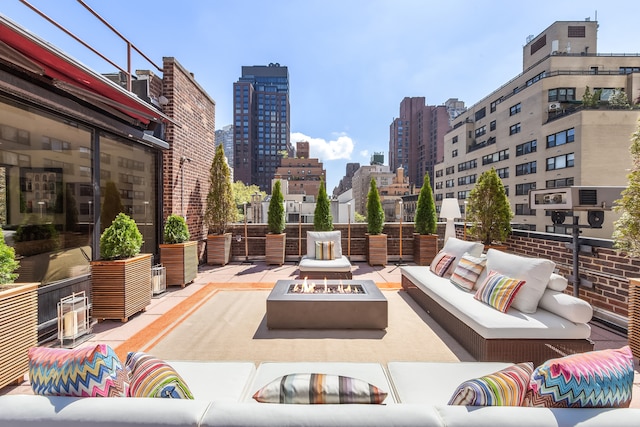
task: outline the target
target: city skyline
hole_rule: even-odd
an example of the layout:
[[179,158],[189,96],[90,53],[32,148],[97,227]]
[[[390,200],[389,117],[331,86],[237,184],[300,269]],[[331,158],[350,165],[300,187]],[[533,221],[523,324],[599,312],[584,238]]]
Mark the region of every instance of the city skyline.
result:
[[[623,1],[599,2],[542,1],[526,9],[514,2],[458,2],[454,6],[415,1],[310,1],[306,2],[274,1],[266,9],[262,2],[198,1],[171,2],[159,0],[150,7],[147,2],[113,0],[107,3],[86,1],[90,6],[157,64],[166,56],[172,56],[194,75],[196,80],[216,102],[216,130],[233,122],[233,86],[243,66],[277,62],[289,68],[291,98],[291,144],[303,139],[311,143],[311,156],[321,159],[327,171],[327,188],[330,193],[343,177],[347,161],[367,164],[372,153],[382,151],[388,163],[389,126],[399,114],[399,106],[404,97],[424,96],[428,105],[441,105],[449,98],[458,98],[469,107],[522,72],[522,49],[529,35],[538,35],[555,21],[592,19],[599,21],[598,53],[637,53],[640,49],[632,36],[636,6]],[[54,2],[30,0],[32,4],[79,36],[120,65],[125,65],[126,49],[123,43],[107,30],[77,1],[65,0]],[[17,0],[5,1],[0,12],[98,72],[113,72],[114,68],[45,21]],[[134,55],[132,69],[154,69],[151,65]]]

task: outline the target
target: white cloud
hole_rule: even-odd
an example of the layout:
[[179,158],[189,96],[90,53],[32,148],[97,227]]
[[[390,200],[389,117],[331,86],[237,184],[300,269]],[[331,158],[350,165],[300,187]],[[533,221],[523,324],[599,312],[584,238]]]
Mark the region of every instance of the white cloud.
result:
[[338,135],[336,139],[328,141],[322,138],[315,138],[299,132],[295,132],[291,134],[291,141],[294,147],[297,141],[307,141],[310,145],[310,156],[313,158],[318,158],[323,161],[345,159],[349,160],[354,149],[354,143],[352,139],[345,134]]
[[369,156],[369,151],[367,150],[362,150],[361,152],[360,150],[360,155],[365,158],[368,158]]

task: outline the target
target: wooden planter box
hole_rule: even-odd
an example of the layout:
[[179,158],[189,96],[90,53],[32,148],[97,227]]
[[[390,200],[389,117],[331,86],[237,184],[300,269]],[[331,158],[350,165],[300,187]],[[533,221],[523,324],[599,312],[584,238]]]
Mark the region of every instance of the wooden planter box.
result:
[[0,285],[0,350],[0,388],[10,384],[22,382],[25,374],[29,371],[28,349],[37,345],[38,307],[38,300],[37,291],[39,283],[19,283],[15,284]]
[[386,266],[387,262],[387,235],[385,234],[373,235],[367,234],[367,259],[370,266],[379,265]]
[[640,278],[629,278],[629,295],[628,318],[628,340],[634,357],[640,358]]
[[107,261],[103,260],[91,262],[92,300],[92,316],[97,319],[119,319],[124,323],[134,314],[144,310],[150,304],[152,295],[151,280],[151,254],[142,254],[128,259]]
[[275,234],[270,233],[266,235],[265,251],[265,255],[266,263],[272,265],[283,265],[285,260],[286,234],[287,233]]
[[229,262],[231,250],[232,234],[230,233],[226,233],[221,235],[207,235],[207,264],[212,265],[225,265]]
[[183,288],[187,284],[192,282],[197,277],[198,266],[197,241],[192,241],[183,243],[167,244],[160,244],[160,260],[162,264],[166,269],[166,285],[179,285]]
[[422,235],[418,233],[413,233],[413,255],[415,264],[423,266],[430,265],[433,259],[438,252],[438,234],[430,234]]

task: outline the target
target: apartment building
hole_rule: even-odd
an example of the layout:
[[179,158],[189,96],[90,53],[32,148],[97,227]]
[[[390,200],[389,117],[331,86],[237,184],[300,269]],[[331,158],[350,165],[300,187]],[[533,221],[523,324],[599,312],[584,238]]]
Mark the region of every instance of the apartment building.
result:
[[309,142],[303,141],[296,142],[296,157],[283,157],[280,161],[280,166],[275,170],[274,178],[288,181],[288,194],[296,194],[313,196],[317,196],[320,186],[321,181],[326,182],[326,172],[322,163],[317,159],[309,157],[310,148]]
[[[504,182],[514,214],[514,228],[560,233],[571,233],[569,218],[565,224],[553,224],[548,211],[530,208],[528,201],[529,190],[573,186],[626,186],[626,176],[631,165],[629,153],[630,137],[638,125],[640,109],[614,105],[608,100],[616,91],[623,90],[630,105],[637,104],[640,96],[640,54],[597,53],[597,21],[556,21],[536,37],[529,36],[523,48],[523,72],[492,92],[458,116],[444,140],[444,161],[435,166],[434,193],[437,206],[445,198],[457,198],[464,213],[464,200],[483,171],[494,167]],[[616,213],[606,212],[603,227],[599,229],[583,228],[582,236],[610,238]],[[593,106],[582,105],[586,90],[598,98]],[[586,224],[585,213],[574,213],[581,216],[578,224]]]

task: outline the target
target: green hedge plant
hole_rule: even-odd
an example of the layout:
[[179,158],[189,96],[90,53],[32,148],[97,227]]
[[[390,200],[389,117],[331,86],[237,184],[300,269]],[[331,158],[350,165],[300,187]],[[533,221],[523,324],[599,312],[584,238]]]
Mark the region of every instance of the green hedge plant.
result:
[[370,189],[367,198],[367,229],[369,234],[374,235],[381,234],[384,226],[385,217],[378,191],[375,179],[372,178],[370,182]]
[[415,228],[416,232],[422,235],[435,234],[437,230],[437,214],[433,195],[431,187],[429,175],[425,173],[422,187],[418,197],[415,219]]
[[110,226],[105,229],[100,238],[100,254],[102,259],[107,260],[125,259],[135,256],[140,253],[143,242],[142,236],[134,220],[124,213],[119,213],[113,221]]
[[510,207],[509,201],[503,184],[495,169],[491,168],[481,174],[473,189],[469,193],[467,206],[466,219],[471,223],[470,234],[486,245],[503,242],[506,240],[511,232],[511,227],[510,222],[513,217],[513,213]]
[[281,234],[285,228],[285,221],[284,198],[281,189],[281,184],[280,180],[277,180],[274,185],[268,209],[268,229],[270,233],[277,234]]
[[186,221],[182,216],[175,214],[171,214],[166,220],[163,232],[164,242],[168,244],[184,243],[190,239],[190,235]]
[[316,206],[314,212],[314,231],[333,231],[333,220],[330,207],[330,201],[327,195],[324,182],[325,181],[321,180],[316,202]]
[[6,284],[13,283],[19,275],[13,272],[19,267],[19,262],[15,258],[15,252],[13,248],[7,245],[4,238],[4,234],[0,233],[0,284]]

